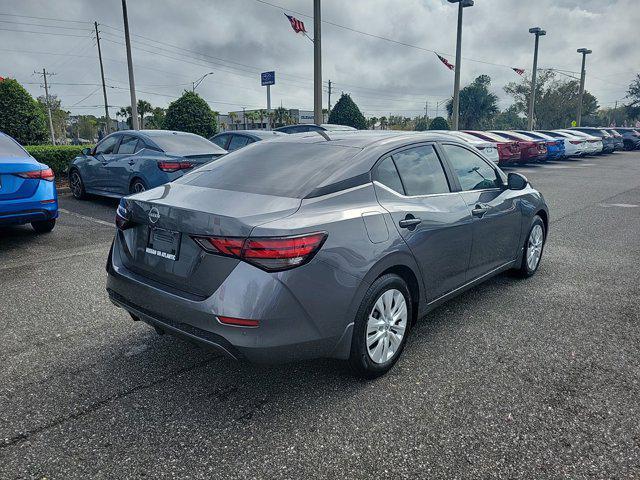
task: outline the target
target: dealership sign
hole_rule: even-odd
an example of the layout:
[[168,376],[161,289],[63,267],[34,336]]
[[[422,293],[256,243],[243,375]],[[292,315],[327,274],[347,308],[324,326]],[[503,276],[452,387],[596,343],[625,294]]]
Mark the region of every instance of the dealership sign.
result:
[[275,71],[268,71],[270,72],[265,72],[261,73],[261,82],[262,86],[273,85],[275,84]]

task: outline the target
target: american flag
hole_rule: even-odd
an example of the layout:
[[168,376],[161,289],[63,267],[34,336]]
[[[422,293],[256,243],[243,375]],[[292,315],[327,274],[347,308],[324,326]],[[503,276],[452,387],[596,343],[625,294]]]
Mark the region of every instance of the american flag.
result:
[[300,20],[296,19],[295,17],[291,16],[285,14],[285,15],[289,21],[293,29],[296,33],[306,33],[306,31],[304,23]]
[[517,73],[517,74],[522,76],[524,74],[525,70],[520,68],[513,68],[511,69]]
[[452,64],[445,58],[436,53],[437,56],[442,63],[450,70],[454,70],[455,66]]

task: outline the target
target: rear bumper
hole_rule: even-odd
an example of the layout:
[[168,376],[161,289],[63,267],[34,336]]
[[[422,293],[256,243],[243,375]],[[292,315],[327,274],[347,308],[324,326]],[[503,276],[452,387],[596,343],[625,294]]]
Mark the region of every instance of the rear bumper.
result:
[[[314,320],[303,304],[276,275],[264,272],[243,262],[239,263],[216,292],[206,299],[194,299],[170,292],[127,269],[121,263],[116,242],[108,263],[107,291],[112,302],[146,323],[235,359],[244,359],[258,363],[280,363],[322,357],[333,357],[337,346],[351,330],[349,325],[331,325]],[[245,319],[258,320],[261,324],[256,328],[239,327],[221,324],[216,315]],[[353,291],[347,290],[334,300],[337,308],[353,299]],[[322,264],[313,268],[327,268]]]
[[18,199],[4,200],[0,199],[0,226],[25,224],[37,221],[44,221],[56,218],[58,217],[58,208],[57,193],[53,182],[41,180],[35,193],[31,197]]

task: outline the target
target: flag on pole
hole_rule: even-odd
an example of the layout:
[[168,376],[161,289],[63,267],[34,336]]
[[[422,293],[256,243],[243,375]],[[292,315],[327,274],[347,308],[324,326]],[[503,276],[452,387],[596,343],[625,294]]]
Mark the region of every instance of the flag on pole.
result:
[[517,74],[522,76],[524,74],[525,70],[520,68],[513,68],[511,69],[517,73]]
[[436,55],[441,62],[450,70],[454,70],[455,66],[452,64],[445,58],[436,53]]
[[289,21],[293,29],[296,33],[306,33],[306,31],[304,23],[296,18],[292,16],[285,14],[285,15]]

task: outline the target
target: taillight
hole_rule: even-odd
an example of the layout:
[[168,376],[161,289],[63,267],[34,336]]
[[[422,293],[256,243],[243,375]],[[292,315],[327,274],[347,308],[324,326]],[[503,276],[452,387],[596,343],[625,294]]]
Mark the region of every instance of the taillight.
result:
[[327,234],[323,232],[318,232],[299,236],[242,238],[232,237],[192,237],[206,252],[238,258],[267,271],[281,271],[303,265],[311,260],[327,238]]
[[31,171],[18,173],[16,175],[22,178],[31,179],[39,179],[49,181],[53,181],[55,178],[54,172],[51,168],[47,168],[47,169]]
[[123,199],[121,199],[116,212],[115,221],[116,227],[120,230],[125,230],[133,226],[133,222],[131,220],[131,213],[128,209],[127,202]]
[[579,145],[583,143],[583,141],[579,140],[570,140],[569,142],[574,145]]
[[162,171],[170,173],[182,170],[193,168],[194,164],[192,162],[184,161],[158,161],[158,166]]

